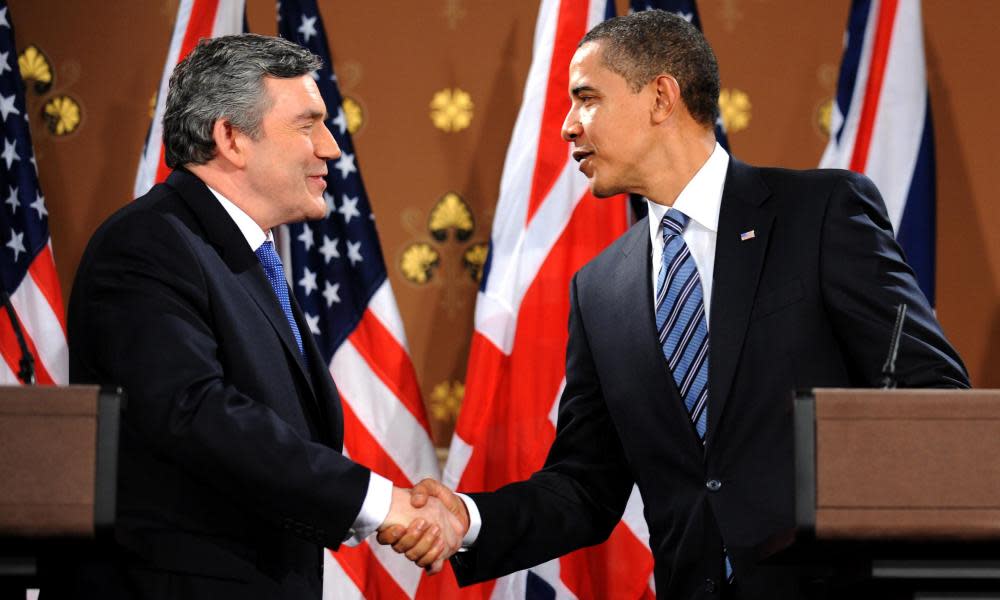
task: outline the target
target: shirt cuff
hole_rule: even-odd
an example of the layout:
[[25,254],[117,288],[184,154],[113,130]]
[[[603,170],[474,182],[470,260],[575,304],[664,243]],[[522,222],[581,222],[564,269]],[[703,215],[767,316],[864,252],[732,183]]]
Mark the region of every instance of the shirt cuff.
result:
[[479,535],[482,524],[482,518],[477,506],[471,497],[458,492],[457,495],[464,503],[469,516],[469,528],[462,541],[462,550],[466,549],[474,545]]
[[351,546],[359,544],[378,529],[389,515],[392,498],[393,482],[371,471],[367,492],[359,513],[349,531],[349,537],[345,542]]

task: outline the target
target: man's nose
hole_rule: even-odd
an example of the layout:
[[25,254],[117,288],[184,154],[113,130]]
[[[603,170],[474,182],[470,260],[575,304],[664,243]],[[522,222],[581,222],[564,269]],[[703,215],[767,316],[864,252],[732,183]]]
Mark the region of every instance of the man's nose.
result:
[[331,132],[325,123],[320,123],[316,130],[319,138],[315,140],[315,151],[317,156],[326,160],[338,159],[342,155],[341,150]]
[[582,133],[582,128],[576,115],[575,111],[571,109],[567,114],[561,128],[561,136],[565,141],[570,142],[576,139]]

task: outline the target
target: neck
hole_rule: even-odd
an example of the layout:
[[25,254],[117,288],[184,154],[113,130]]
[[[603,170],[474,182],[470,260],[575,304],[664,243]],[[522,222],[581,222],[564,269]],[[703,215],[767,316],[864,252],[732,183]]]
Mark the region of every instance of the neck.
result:
[[640,193],[655,203],[671,207],[676,199],[698,171],[703,167],[714,150],[716,142],[713,129],[699,127],[685,131],[676,130],[661,147],[661,151],[656,161],[657,167],[650,175],[650,182],[646,190]]
[[200,165],[186,165],[185,168],[235,205],[248,215],[266,234],[274,226],[267,217],[264,203],[255,200],[256,196],[245,187],[241,182],[240,172],[234,168],[227,169],[226,166],[213,160],[208,163]]

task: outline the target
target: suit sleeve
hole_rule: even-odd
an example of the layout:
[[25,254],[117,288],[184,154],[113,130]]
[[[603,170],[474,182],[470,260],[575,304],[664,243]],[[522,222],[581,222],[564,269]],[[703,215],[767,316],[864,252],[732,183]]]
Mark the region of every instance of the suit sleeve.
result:
[[78,276],[79,305],[70,329],[71,348],[99,382],[121,384],[129,395],[122,425],[156,454],[273,522],[305,538],[334,548],[344,539],[360,509],[369,482],[369,470],[343,457],[336,449],[306,439],[265,404],[243,394],[226,377],[219,360],[221,332],[213,330],[206,274],[191,247],[166,218],[147,211],[118,222],[92,250],[93,256]]
[[881,384],[881,370],[889,348],[897,307],[901,303],[907,304],[907,315],[896,364],[899,386],[957,388],[969,387],[968,374],[958,354],[945,338],[930,306],[918,286],[913,270],[905,263],[901,249],[895,241],[883,201],[873,183],[864,176],[848,173],[837,182],[830,196],[822,229],[820,267],[824,300],[852,372],[852,379],[873,387]]
[[621,443],[605,404],[580,311],[576,276],[571,286],[569,333],[567,349],[566,384],[560,403],[556,436],[543,467],[526,481],[509,484],[492,493],[470,494],[482,515],[482,527],[474,547],[452,559],[458,581],[465,585],[493,578],[542,563],[582,547],[597,544],[607,539],[621,518],[634,481],[628,468]]

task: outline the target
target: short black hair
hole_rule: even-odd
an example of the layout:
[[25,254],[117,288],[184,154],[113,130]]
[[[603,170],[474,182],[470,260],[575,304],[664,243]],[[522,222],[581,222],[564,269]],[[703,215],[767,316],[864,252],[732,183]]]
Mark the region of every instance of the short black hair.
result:
[[584,36],[579,45],[594,42],[601,42],[603,63],[611,70],[624,78],[635,93],[661,74],[671,74],[678,82],[683,100],[693,118],[703,125],[713,126],[719,116],[718,102],[720,86],[717,60],[710,46],[700,31],[682,17],[662,10],[648,10],[610,19],[597,25]]

